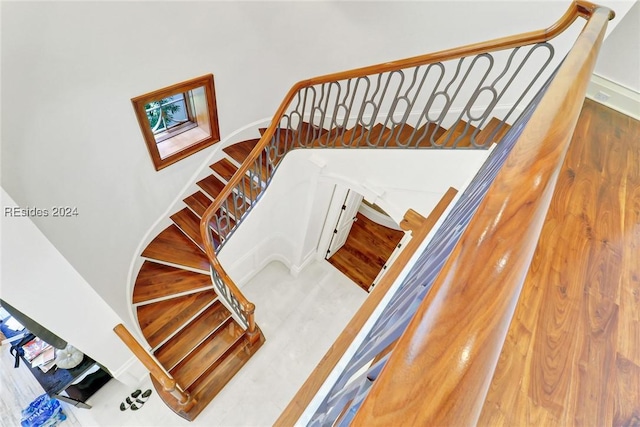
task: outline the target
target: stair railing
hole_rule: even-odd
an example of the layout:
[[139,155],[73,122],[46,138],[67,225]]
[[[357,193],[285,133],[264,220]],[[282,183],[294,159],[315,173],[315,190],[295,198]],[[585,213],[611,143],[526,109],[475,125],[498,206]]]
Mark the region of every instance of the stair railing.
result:
[[609,19],[613,18],[613,12],[606,8],[583,3],[587,10],[576,9],[576,13],[584,16],[588,21],[527,123],[519,132],[519,137],[500,166],[486,193],[462,235],[396,345],[383,368],[375,364],[370,367],[372,374],[366,383],[350,387],[349,401],[344,408],[330,408],[339,415],[328,424],[363,426],[388,425],[398,420],[406,420],[415,425],[473,425],[477,424],[540,234],[559,172],[567,152]]
[[[588,16],[593,8],[591,3],[578,1],[554,24],[549,28],[415,57],[322,76],[296,83],[287,94],[258,143],[224,188],[202,216],[200,227],[205,249],[211,264],[211,274],[217,291],[242,321],[249,336],[256,336],[257,332],[254,316],[255,305],[249,302],[223,268],[216,255],[260,197],[284,156],[295,148],[442,148],[485,148],[499,138],[506,130],[504,123],[514,122],[553,70],[550,65],[555,49],[547,42],[560,34],[573,23],[578,16]],[[501,120],[488,137],[480,137],[480,130],[489,124],[493,116]],[[523,90],[512,84],[516,78],[527,81]],[[442,135],[441,127],[448,127],[451,131]]]
[[195,400],[191,397],[189,393],[181,388],[176,382],[152,356],[146,351],[126,328],[123,324],[118,324],[114,329],[114,331],[141,362],[150,373],[158,382],[163,388],[163,390],[172,395],[180,405],[181,410],[186,411],[195,404]]

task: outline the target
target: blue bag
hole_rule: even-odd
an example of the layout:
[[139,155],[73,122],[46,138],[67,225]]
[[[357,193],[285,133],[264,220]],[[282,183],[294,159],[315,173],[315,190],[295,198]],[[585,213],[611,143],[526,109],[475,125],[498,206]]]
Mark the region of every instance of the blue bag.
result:
[[66,416],[62,411],[60,403],[57,399],[50,398],[47,394],[43,394],[30,403],[29,406],[22,411],[21,427],[52,427],[65,420]]

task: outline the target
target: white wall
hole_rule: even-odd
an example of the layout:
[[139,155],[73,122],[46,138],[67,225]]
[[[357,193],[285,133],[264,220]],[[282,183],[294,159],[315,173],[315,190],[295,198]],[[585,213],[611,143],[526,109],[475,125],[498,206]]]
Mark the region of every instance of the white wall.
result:
[[266,192],[221,251],[220,261],[234,281],[241,285],[249,279],[253,273],[272,260],[277,259],[289,266],[294,273],[300,270],[304,264],[314,257],[335,183],[351,188],[382,208],[399,224],[409,207],[426,217],[451,185],[460,190],[477,171],[488,155],[489,150],[358,150],[296,150],[285,157]]
[[623,18],[619,20],[618,25],[603,43],[594,73],[602,77],[640,93],[640,3],[636,2],[629,12]]
[[[146,231],[172,201],[200,163],[215,147],[156,173],[145,149],[129,100],[135,96],[180,81],[211,72],[215,75],[222,138],[248,122],[271,115],[290,86],[296,81],[316,75],[410,56],[548,26],[563,13],[569,2],[470,2],[263,2],[2,2],[2,37],[2,185],[19,205],[46,208],[57,205],[77,206],[79,217],[65,219],[37,218],[33,222],[114,311],[125,320],[129,315],[129,296],[126,291],[127,270]],[[164,38],[158,36],[159,30],[168,33]]]
[[105,366],[122,381],[135,385],[138,379],[136,373],[141,374],[145,370],[137,361],[132,359],[132,354],[113,331],[113,327],[122,321],[114,311],[110,308],[35,226],[29,217],[12,217],[5,214],[5,207],[13,207],[17,204],[2,189],[2,263],[0,296],[13,306]]

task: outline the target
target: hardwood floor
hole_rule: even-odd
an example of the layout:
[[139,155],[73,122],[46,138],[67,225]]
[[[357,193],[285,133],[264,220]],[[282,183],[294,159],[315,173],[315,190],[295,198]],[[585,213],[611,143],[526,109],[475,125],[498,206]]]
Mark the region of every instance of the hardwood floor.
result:
[[404,235],[403,231],[394,230],[380,225],[370,220],[360,213],[358,213],[345,245],[327,260],[330,263],[362,288],[367,291],[391,254]]
[[640,426],[640,122],[588,100],[584,106],[562,169],[535,255],[530,268],[478,425],[551,425]]

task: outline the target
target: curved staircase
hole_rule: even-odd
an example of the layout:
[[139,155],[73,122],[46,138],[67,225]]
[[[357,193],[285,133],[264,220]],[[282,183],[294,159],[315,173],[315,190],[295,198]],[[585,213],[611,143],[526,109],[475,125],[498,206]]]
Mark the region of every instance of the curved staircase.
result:
[[[290,90],[276,111],[268,128],[259,130],[262,137],[240,142],[225,148],[223,157],[210,166],[211,173],[196,183],[199,189],[184,199],[184,206],[169,217],[172,223],[155,237],[142,252],[143,261],[134,285],[133,302],[141,331],[148,344],[149,352],[120,324],[114,329],[150,372],[156,389],[167,405],[184,418],[192,421],[266,340],[255,323],[255,306],[247,300],[220,263],[217,255],[264,192],[287,153],[299,148],[367,149],[486,149],[506,135],[521,134],[523,112],[531,111],[547,83],[552,80],[562,59],[554,58],[555,48],[548,42],[570,26],[578,16],[589,17],[597,8],[590,3],[577,1],[551,28],[386,63],[321,76],[298,82]],[[394,323],[392,331],[380,329],[380,334],[401,333],[406,324]],[[366,364],[379,356],[368,350],[358,363]],[[369,369],[377,376],[384,362],[380,360]],[[350,393],[369,389],[354,382]],[[600,10],[597,19],[604,22],[607,11]],[[383,340],[382,353],[386,352],[387,342]],[[510,124],[517,124],[509,133]]]
[[[249,139],[224,148],[224,157],[210,166],[212,173],[197,183],[199,190],[184,199],[184,208],[170,216],[173,223],[157,235],[141,253],[144,260],[135,282],[132,300],[141,330],[157,361],[191,397],[196,404],[188,411],[182,411],[173,399],[154,378],[154,385],[167,404],[183,417],[193,419],[214,397],[265,341],[262,332],[254,343],[248,338],[245,330],[217,295],[210,274],[210,263],[205,251],[199,227],[203,215],[257,144],[260,139]],[[269,147],[273,150],[290,151],[284,146],[295,141],[295,146],[313,148],[367,147],[373,144],[379,147],[443,148],[472,147],[471,136],[476,129],[462,121],[450,131],[433,125],[428,129],[416,129],[406,124],[399,133],[378,124],[367,129],[359,125],[351,129],[335,128],[329,131],[303,122],[297,131],[280,132]],[[217,251],[239,224],[250,207],[248,203],[230,212],[220,212],[211,223],[211,232]],[[261,174],[253,174],[245,191],[261,192],[266,186],[267,171],[275,167],[283,157],[266,154]],[[476,132],[475,140],[484,144],[491,139],[497,141],[510,127],[493,118],[482,131]],[[433,135],[436,144],[429,141]]]
[[[191,397],[195,403],[189,411],[182,413],[174,398],[154,379],[154,384],[162,399],[178,413],[188,419],[193,419],[260,347],[264,341],[262,332],[254,343],[249,339],[244,329],[233,317],[214,290],[210,273],[210,263],[205,253],[199,228],[202,215],[237,168],[235,162],[241,163],[259,140],[255,139],[237,143],[223,150],[227,156],[210,166],[213,173],[196,184],[202,189],[184,199],[185,207],[171,216],[172,224],[158,234],[147,246],[140,255],[145,259],[135,281],[132,300],[141,330],[157,361]],[[236,219],[230,216],[224,227],[234,228]],[[217,238],[216,242],[219,248],[222,239]]]

